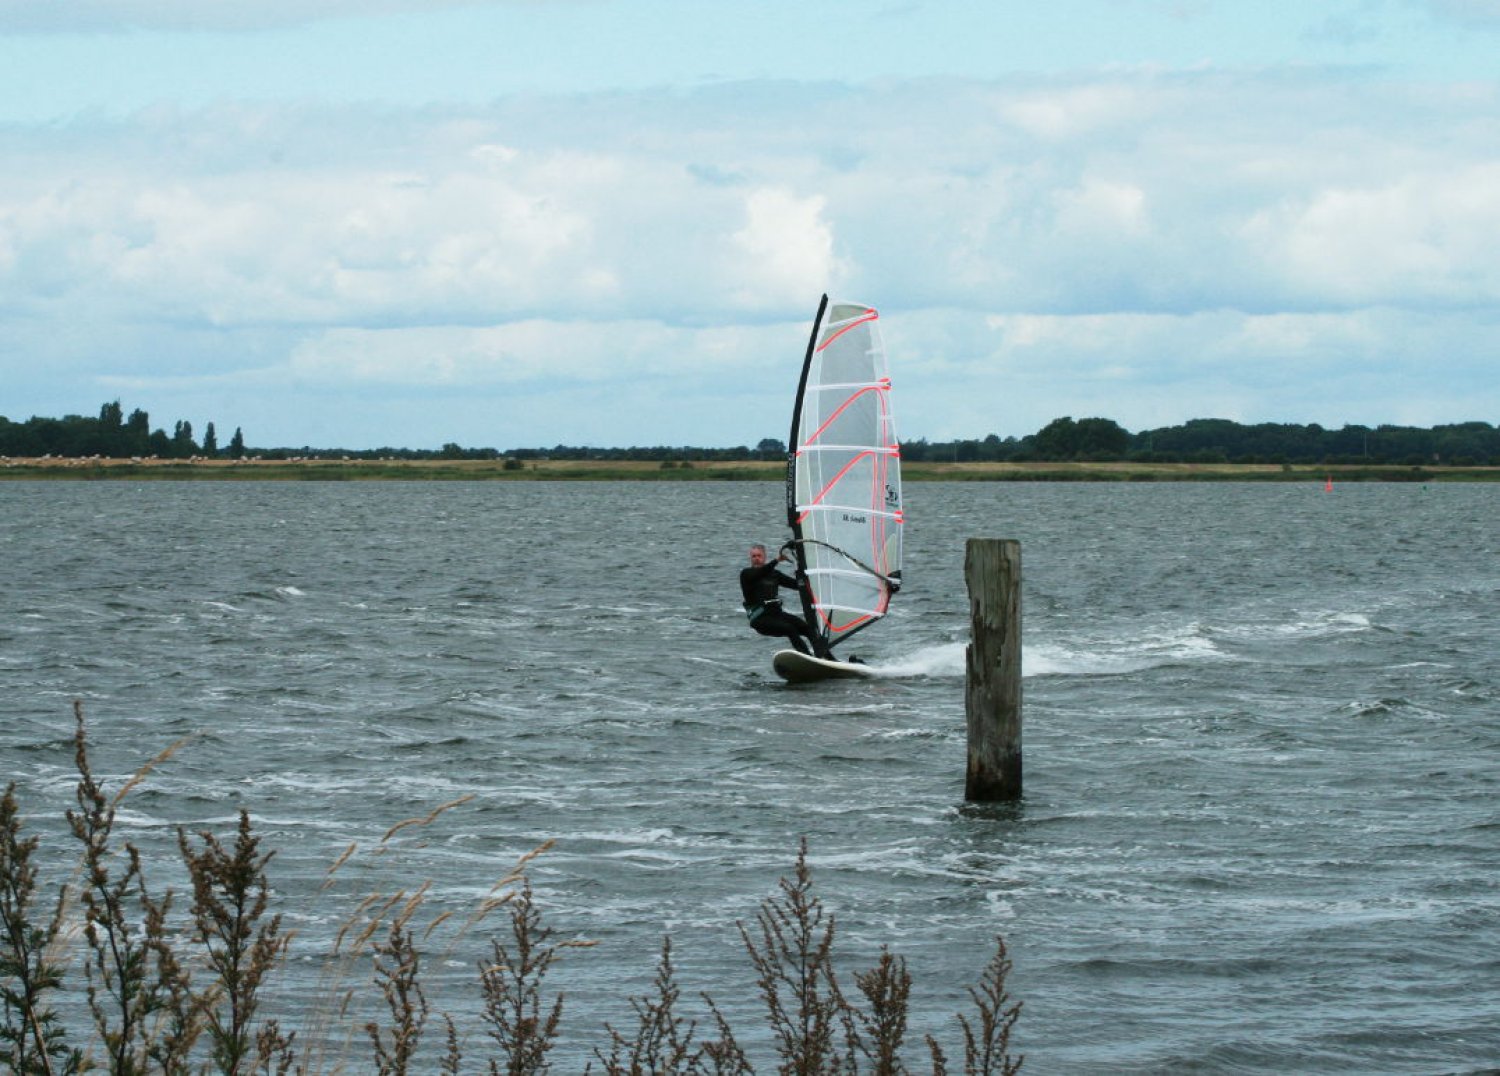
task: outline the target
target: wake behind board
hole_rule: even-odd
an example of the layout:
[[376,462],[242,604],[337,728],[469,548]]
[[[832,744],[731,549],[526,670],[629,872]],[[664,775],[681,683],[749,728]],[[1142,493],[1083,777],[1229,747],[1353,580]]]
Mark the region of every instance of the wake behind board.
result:
[[841,661],[820,659],[791,649],[776,651],[771,662],[776,673],[789,683],[805,683],[844,678],[859,679],[871,677],[874,673],[869,666]]

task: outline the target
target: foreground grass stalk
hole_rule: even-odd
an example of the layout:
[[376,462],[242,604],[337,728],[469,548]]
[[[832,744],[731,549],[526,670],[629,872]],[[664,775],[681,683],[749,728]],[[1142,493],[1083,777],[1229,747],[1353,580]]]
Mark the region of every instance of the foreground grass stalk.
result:
[[736,1039],[731,1028],[723,1014],[709,995],[703,994],[703,1000],[708,1007],[718,1033],[718,1038],[705,1043],[699,1053],[700,1071],[718,1076],[750,1076],[754,1070]]
[[0,798],[0,942],[0,1002],[4,1003],[0,1021],[0,1063],[21,1076],[77,1072],[81,1064],[80,1052],[66,1045],[65,1032],[54,1010],[46,1003],[45,996],[61,986],[64,968],[48,955],[61,927],[60,907],[44,928],[34,924],[32,917],[38,878],[33,858],[40,842],[38,837],[22,838],[14,781]]
[[[177,835],[193,886],[192,918],[173,914],[171,893],[155,900],[147,888],[141,856],[129,842],[114,852],[115,806],[165,752],[108,799],[91,772],[81,706],[75,705],[76,810],[66,811],[71,834],[82,843],[81,880],[62,887],[57,909],[44,926],[35,923],[39,839],[23,837],[14,784],[0,798],[0,1067],[23,1076],[71,1074],[93,1067],[91,1053],[116,1074],[208,1072],[284,1076],[355,1070],[398,1076],[419,1071],[461,1072],[463,1041],[453,1018],[438,1012],[447,1033],[435,1065],[417,1058],[431,1011],[423,986],[419,944],[448,922],[449,952],[493,910],[507,908],[510,922],[478,970],[483,1003],[478,1019],[496,1051],[479,1062],[494,1076],[546,1073],[560,1035],[565,998],[547,992],[546,977],[563,950],[593,943],[559,939],[535,903],[525,867],[550,841],[523,857],[461,926],[445,911],[419,933],[412,926],[430,888],[367,896],[339,933],[329,958],[349,963],[369,957],[390,1019],[387,1026],[342,1015],[346,1049],[362,1026],[374,1053],[368,1068],[323,1061],[318,1030],[309,1031],[301,1058],[275,1018],[260,1019],[262,986],[290,947],[278,915],[270,915],[266,868],[271,860],[243,810],[233,842],[223,843],[210,832]],[[834,966],[835,919],[814,891],[805,838],[800,843],[794,870],[760,905],[752,925],[737,924],[754,972],[778,1072],[798,1076],[828,1073],[902,1074],[912,981],[904,960],[883,947],[874,967],[854,975],[859,1005],[843,994]],[[697,1021],[682,1018],[670,937],[664,939],[651,991],[629,1000],[636,1026],[622,1032],[605,1023],[608,1039],[591,1054],[608,1076],[747,1076],[756,1070],[715,1001],[704,993],[714,1037],[700,1037]],[[971,997],[976,1013],[960,1014],[964,1076],[1016,1076],[1024,1059],[1009,1052],[1021,1005],[1007,990],[1011,963],[1002,937]],[[97,1037],[87,1054],[69,1046],[62,1020],[47,1003],[68,970],[66,912],[74,892],[81,910],[86,997]],[[430,824],[471,797],[463,797],[389,829],[375,854],[386,851],[393,836]],[[947,1076],[947,1058],[936,1039],[925,1036],[934,1076]],[[352,844],[328,874],[349,862],[356,848]],[[195,990],[189,963],[208,985]]]
[[146,945],[154,965],[156,977],[153,989],[157,1002],[145,1035],[147,1057],[168,1074],[186,1071],[193,1047],[203,1029],[201,1004],[192,991],[189,971],[180,963],[168,936],[166,926],[172,898],[169,892],[162,901],[147,908],[145,922]]
[[1009,1046],[1012,1030],[1020,1015],[1021,1003],[1012,999],[1006,985],[1012,966],[1003,937],[996,937],[997,950],[984,972],[979,986],[968,990],[977,1007],[979,1018],[977,1030],[963,1015],[959,1017],[965,1037],[966,1074],[1012,1076],[1020,1069],[1022,1059],[1009,1057]]
[[[1003,937],[997,936],[997,951],[982,975],[980,985],[968,989],[978,1011],[977,1029],[962,1013],[957,1018],[963,1030],[965,1050],[965,1076],[1015,1076],[1020,1070],[1025,1056],[1012,1057],[1009,1052],[1011,1034],[1020,1014],[1022,1003],[1011,998],[1007,986],[1007,979],[1012,967]],[[928,1035],[927,1042],[932,1057],[934,1076],[946,1076],[946,1057],[936,1040]]]
[[179,832],[179,845],[192,880],[194,928],[216,980],[214,988],[202,996],[214,1061],[222,1073],[235,1074],[248,1071],[246,1066],[279,1050],[289,1050],[291,1041],[273,1032],[266,1043],[253,1031],[261,984],[290,942],[280,931],[281,915],[265,919],[269,893],[264,869],[275,853],[259,854],[259,838],[252,833],[249,814],[242,809],[234,846],[227,850],[211,832],[199,832],[200,847],[195,849],[186,833]]
[[511,924],[509,943],[501,939],[492,939],[492,960],[480,969],[484,1002],[483,1020],[489,1027],[488,1033],[500,1050],[501,1061],[490,1060],[490,1073],[518,1076],[549,1071],[547,1055],[555,1045],[565,999],[559,994],[545,1010],[544,979],[564,948],[574,947],[580,943],[555,942],[555,930],[542,925],[540,910],[535,906],[529,881],[524,878],[509,905]]
[[139,851],[130,843],[124,843],[125,865],[118,877],[111,875],[117,861],[111,843],[117,801],[108,800],[91,771],[82,705],[75,703],[75,764],[79,775],[75,798],[79,809],[66,812],[71,832],[83,845],[81,900],[84,910],[84,932],[89,954],[85,964],[88,1003],[113,1073],[127,1076],[146,1071],[151,1056],[177,1056],[181,1042],[161,1043],[152,1036],[165,1024],[178,1025],[166,1011],[186,988],[179,966],[169,958],[164,966],[161,957],[169,950],[163,932],[171,897],[153,901],[145,883]]
[[408,923],[418,901],[414,899],[391,924],[386,941],[375,945],[375,976],[393,1023],[389,1031],[384,1031],[373,1021],[366,1024],[365,1029],[372,1043],[379,1076],[405,1076],[418,1047],[431,1008],[419,983],[420,960]]
[[765,899],[756,915],[757,934],[740,924],[741,937],[757,975],[757,980],[770,1025],[776,1034],[783,1072],[805,1076],[853,1069],[853,1057],[835,1055],[834,1030],[846,1007],[830,960],[835,932],[834,920],[813,892],[805,837],[800,846],[793,878],[780,880],[780,896]]
[[700,1071],[697,1055],[690,1051],[697,1023],[690,1021],[684,1024],[674,1011],[680,995],[671,961],[671,941],[664,938],[654,984],[655,995],[630,999],[630,1004],[638,1019],[634,1036],[628,1038],[606,1023],[611,1047],[608,1056],[596,1048],[594,1052],[608,1076],[668,1076],[679,1073]]
[[870,1015],[858,1014],[864,1033],[862,1038],[863,1052],[871,1061],[873,1076],[899,1076],[907,1071],[900,1059],[900,1049],[906,1033],[911,978],[903,958],[891,954],[888,949],[883,948],[876,967],[855,976],[857,986],[870,1004]]
[[439,1071],[448,1076],[456,1076],[460,1073],[461,1057],[461,1050],[457,1028],[451,1017],[445,1013],[443,1019],[445,1026],[445,1052],[440,1064]]

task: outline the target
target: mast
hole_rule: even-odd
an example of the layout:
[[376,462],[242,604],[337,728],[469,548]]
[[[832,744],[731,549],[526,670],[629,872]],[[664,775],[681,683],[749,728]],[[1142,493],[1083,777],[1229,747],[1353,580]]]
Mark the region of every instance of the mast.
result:
[[786,501],[788,524],[792,532],[797,575],[800,582],[798,589],[802,604],[805,622],[827,643],[827,634],[818,615],[806,573],[807,569],[805,546],[801,540],[804,537],[797,507],[796,486],[796,471],[799,452],[801,418],[808,378],[829,299],[825,292],[821,298],[810,335],[796,393],[788,442],[788,456],[786,476]]

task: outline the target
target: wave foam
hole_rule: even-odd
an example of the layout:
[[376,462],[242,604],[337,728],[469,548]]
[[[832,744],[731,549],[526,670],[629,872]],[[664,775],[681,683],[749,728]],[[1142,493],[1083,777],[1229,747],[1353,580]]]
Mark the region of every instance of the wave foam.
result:
[[[1224,655],[1197,623],[1177,629],[1144,634],[1128,640],[1123,638],[1052,640],[1024,644],[1022,655],[1022,677],[1053,676],[1102,676],[1127,674],[1162,666],[1224,659]],[[954,642],[924,647],[907,655],[871,667],[879,678],[944,678],[965,676],[967,642]]]
[[879,677],[898,678],[938,677],[964,676],[966,643],[947,643],[922,648],[904,657],[872,667],[872,671]]

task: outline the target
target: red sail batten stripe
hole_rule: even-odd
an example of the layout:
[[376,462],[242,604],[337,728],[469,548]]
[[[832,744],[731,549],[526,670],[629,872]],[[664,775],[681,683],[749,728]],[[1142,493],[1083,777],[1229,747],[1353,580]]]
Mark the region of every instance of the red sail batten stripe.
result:
[[[870,386],[861,389],[850,396],[834,410],[821,426],[809,437],[803,443],[803,447],[813,444],[843,412],[856,400],[863,395],[870,392],[880,393],[888,391],[888,387]],[[882,417],[884,417],[884,409],[882,409]],[[797,452],[801,453],[801,447]]]
[[[884,458],[882,454],[866,450],[853,457],[820,491],[817,495],[808,505],[808,509],[816,507],[838,482],[858,463],[867,456],[874,456],[878,458]],[[808,512],[804,511],[798,518],[799,524],[807,518]]]
[[850,322],[816,348],[819,353],[825,349],[846,332],[865,322],[876,320],[879,314],[871,309],[868,313]]

